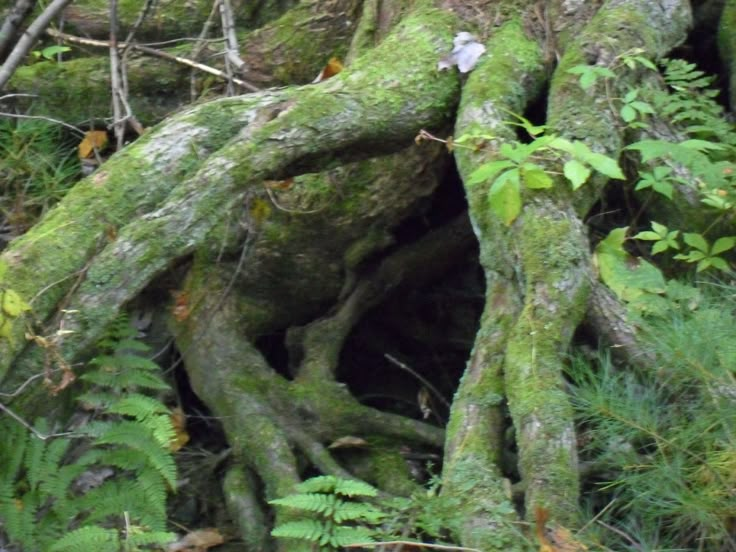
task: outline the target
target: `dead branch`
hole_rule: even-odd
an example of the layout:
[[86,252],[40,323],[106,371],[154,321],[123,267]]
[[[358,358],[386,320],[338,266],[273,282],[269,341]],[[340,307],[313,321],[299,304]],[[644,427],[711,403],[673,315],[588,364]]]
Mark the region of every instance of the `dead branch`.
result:
[[51,4],[42,12],[26,30],[16,44],[0,68],[0,90],[3,89],[17,68],[22,62],[40,35],[46,28],[54,17],[69,4],[72,0],[53,0]]
[[[137,44],[129,44],[130,48],[141,52],[150,55],[178,63],[216,76],[223,79],[229,78],[224,72],[209,66],[178,56],[173,55],[166,52],[149,47]],[[109,41],[96,40],[79,37],[51,29],[46,31],[49,36],[57,38],[70,43],[90,46],[110,48]],[[233,78],[233,82],[241,87],[250,91],[259,91],[259,88],[241,79]],[[118,47],[127,47],[129,43],[123,42],[119,42]]]

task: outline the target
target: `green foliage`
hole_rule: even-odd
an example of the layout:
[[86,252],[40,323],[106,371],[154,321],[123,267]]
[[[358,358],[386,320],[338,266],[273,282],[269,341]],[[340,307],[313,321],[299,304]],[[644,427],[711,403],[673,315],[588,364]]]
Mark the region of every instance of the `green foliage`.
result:
[[419,543],[427,539],[442,541],[459,532],[461,520],[457,514],[459,509],[458,499],[442,496],[439,492],[440,482],[435,478],[426,491],[417,491],[410,497],[377,499],[377,490],[366,483],[329,476],[320,476],[309,479],[297,486],[298,493],[270,501],[270,504],[284,507],[304,513],[301,518],[278,525],[271,533],[275,537],[301,540],[310,542],[321,550],[333,550],[349,544],[397,540],[414,540]]
[[[581,141],[571,141],[552,135],[541,135],[544,127],[534,126],[521,116],[514,115],[522,123],[512,122],[508,124],[521,126],[533,136],[540,135],[528,144],[517,142],[501,144],[498,153],[501,159],[482,164],[470,175],[466,184],[471,186],[488,181],[492,181],[488,194],[489,206],[506,225],[511,225],[521,212],[522,206],[522,187],[533,190],[552,188],[555,182],[546,166],[555,163],[562,163],[562,174],[570,183],[573,190],[580,188],[589,178],[594,170],[611,178],[624,180],[624,175],[615,160],[594,151]],[[457,139],[454,143],[464,143],[473,137],[464,136]]]
[[12,335],[11,331],[14,320],[25,312],[31,310],[30,305],[23,300],[18,293],[11,289],[0,286],[0,339],[12,339]]
[[307,480],[296,487],[298,493],[270,501],[271,504],[307,513],[308,518],[284,523],[274,528],[272,535],[276,537],[310,541],[324,550],[333,550],[348,544],[363,542],[373,542],[374,530],[368,527],[380,523],[385,514],[377,507],[367,502],[359,502],[351,499],[358,497],[375,497],[378,490],[363,482],[344,479],[332,476],[320,476]]
[[32,54],[35,59],[52,61],[56,60],[58,55],[71,51],[71,48],[67,46],[57,45],[51,45],[40,50],[36,50],[32,51]]
[[[736,289],[726,288],[704,294],[690,287],[689,300],[669,303],[671,307],[664,316],[650,317],[643,327],[649,350],[656,356],[656,363],[643,372],[622,371],[613,366],[609,359],[602,357],[596,370],[580,358],[573,362],[570,373],[574,386],[573,395],[581,430],[582,456],[592,469],[590,505],[606,524],[622,532],[605,532],[601,536],[612,550],[736,550],[733,532],[736,514],[736,343],[733,339],[733,329],[736,322]],[[639,544],[634,545],[620,534],[626,534]]]
[[19,120],[1,119],[0,124],[0,219],[10,224],[20,233],[35,222],[39,216],[62,197],[80,175],[80,168],[75,146],[64,138],[60,125],[41,120]]
[[[22,426],[2,420],[2,432],[9,437],[6,447],[0,448],[0,518],[3,522],[2,529],[10,543],[18,543],[25,550],[56,550],[134,551],[171,541],[174,536],[165,531],[167,493],[175,487],[176,469],[169,446],[174,434],[168,409],[157,399],[141,392],[148,389],[162,389],[166,385],[155,372],[158,368],[153,362],[132,353],[146,348],[134,338],[135,332],[124,319],[117,322],[101,345],[101,355],[90,363],[97,368],[81,377],[93,385],[78,399],[92,415],[91,420],[79,430],[75,440],[56,437],[44,441],[26,432]],[[45,420],[39,420],[35,425],[40,432],[48,431]]]

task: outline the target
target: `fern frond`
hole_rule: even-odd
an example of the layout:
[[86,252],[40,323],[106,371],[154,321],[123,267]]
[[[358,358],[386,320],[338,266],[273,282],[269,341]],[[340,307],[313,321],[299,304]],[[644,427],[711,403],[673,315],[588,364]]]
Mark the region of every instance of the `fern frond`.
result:
[[308,511],[328,515],[332,515],[332,513],[340,508],[344,503],[332,495],[316,493],[307,493],[303,494],[298,494],[290,495],[286,497],[269,501],[270,504],[278,505],[297,510]]
[[49,548],[49,552],[77,552],[81,551],[110,552],[118,552],[120,548],[119,536],[117,530],[113,529],[107,529],[97,526],[84,526],[69,533],[60,539]]
[[337,479],[334,490],[336,494],[349,497],[362,496],[375,497],[378,493],[377,489],[363,481],[338,478]]
[[335,547],[361,543],[370,543],[375,542],[373,531],[365,527],[335,526],[329,538],[329,544]]
[[115,425],[96,439],[95,443],[102,445],[115,445],[127,447],[141,453],[145,458],[148,464],[158,471],[171,487],[175,489],[176,477],[176,467],[172,457],[168,450],[162,447],[160,443],[151,435],[141,430],[141,426],[134,422],[124,421]]
[[287,522],[276,527],[272,530],[271,535],[275,537],[305,540],[312,542],[318,542],[327,531],[326,525],[316,520],[301,520],[297,521]]
[[333,519],[338,523],[342,523],[346,521],[357,521],[365,523],[374,524],[380,523],[386,516],[383,512],[376,507],[367,503],[349,502],[344,502],[335,508]]

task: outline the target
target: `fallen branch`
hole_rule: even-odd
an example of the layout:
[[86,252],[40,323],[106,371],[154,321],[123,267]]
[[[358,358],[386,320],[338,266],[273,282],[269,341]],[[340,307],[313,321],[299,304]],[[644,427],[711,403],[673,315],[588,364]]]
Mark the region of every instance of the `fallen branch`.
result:
[[22,62],[38,38],[53,18],[71,2],[71,0],[54,0],[33,22],[22,35],[10,53],[2,66],[0,66],[0,90],[3,89],[17,68]]
[[[118,42],[118,48],[129,48],[137,51],[184,65],[213,75],[228,81],[228,75],[224,72],[217,69],[194,61],[159,50],[142,45],[124,42]],[[68,43],[97,47],[110,48],[109,41],[82,38],[52,29],[48,29],[46,32],[49,36],[60,39]],[[236,78],[232,78],[232,82],[250,91],[259,91],[259,88],[241,79]]]

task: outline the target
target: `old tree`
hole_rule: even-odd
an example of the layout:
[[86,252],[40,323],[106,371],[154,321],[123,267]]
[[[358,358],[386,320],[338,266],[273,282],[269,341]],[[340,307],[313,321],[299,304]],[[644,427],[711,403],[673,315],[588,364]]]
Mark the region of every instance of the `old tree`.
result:
[[[647,356],[621,302],[599,280],[591,249],[605,232],[590,232],[589,215],[605,220],[605,197],[620,201],[627,185],[595,170],[579,190],[572,191],[564,156],[540,157],[521,181],[522,193],[488,202],[493,178],[470,178],[478,168],[508,156],[502,145],[534,140],[518,123],[524,115],[552,135],[619,161],[629,175],[639,157],[619,158],[624,147],[643,133],[665,132],[655,124],[632,130],[620,116],[621,98],[639,85],[662,86],[646,63],[621,61],[642,58],[656,63],[677,48],[686,55],[721,55],[726,78],[736,37],[727,27],[736,17],[736,3],[671,0],[481,0],[468,2],[417,0],[304,0],[299,2],[233,2],[242,68],[230,67],[258,90],[218,98],[219,81],[199,79],[193,88],[205,99],[189,104],[190,68],[131,50],[126,53],[130,105],[143,124],[157,123],[77,184],[26,233],[10,242],[0,256],[0,286],[29,302],[32,310],[7,318],[10,328],[0,340],[0,379],[6,408],[27,421],[45,415],[63,426],[78,385],[73,382],[54,398],[36,375],[50,368],[57,386],[69,371],[82,372],[99,338],[122,311],[153,319],[152,339],[173,338],[179,359],[177,381],[194,392],[180,398],[192,418],[207,409],[220,423],[231,454],[219,468],[228,510],[248,550],[297,549],[271,540],[272,512],[266,501],[292,493],[297,482],[318,473],[366,479],[387,493],[405,495],[415,488],[405,457],[423,455],[441,467],[443,497],[454,497],[460,522],[454,542],[483,551],[527,549],[536,527],[572,547],[558,528],[579,528],[586,520],[578,504],[585,475],[579,456],[580,441],[564,376],[573,342],[613,347],[621,364],[638,365]],[[19,68],[6,90],[36,94],[35,113],[75,122],[108,117],[107,60],[83,54],[69,61],[40,63]],[[138,40],[197,34],[212,5],[194,1],[180,14],[167,4],[138,27]],[[65,32],[107,41],[106,3],[88,1],[67,7]],[[471,32],[486,49],[470,72],[439,68],[459,32]],[[700,209],[697,202],[674,210],[649,201],[660,222],[676,225]],[[695,23],[722,34],[718,45],[683,47]],[[329,79],[307,85],[333,55],[344,61],[345,69]],[[613,70],[585,88],[574,66]],[[120,2],[122,30],[136,18],[137,2]],[[360,438],[354,446],[328,447],[347,437]],[[439,143],[451,136],[466,136],[458,145]],[[423,417],[415,396],[427,397]],[[175,53],[191,55],[190,45]]]

